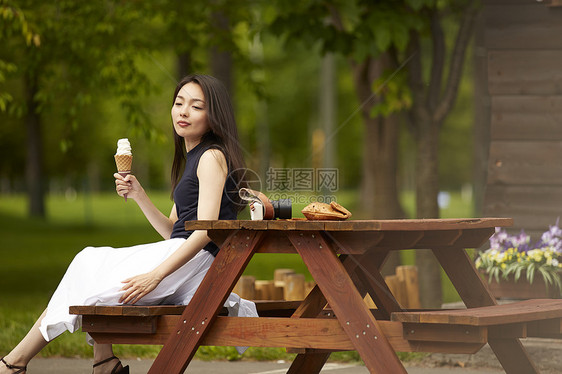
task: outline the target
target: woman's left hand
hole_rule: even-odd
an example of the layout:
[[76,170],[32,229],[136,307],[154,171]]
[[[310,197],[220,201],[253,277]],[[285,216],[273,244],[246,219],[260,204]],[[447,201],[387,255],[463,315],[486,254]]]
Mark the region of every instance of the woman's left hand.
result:
[[125,291],[121,297],[119,301],[125,304],[134,304],[156,288],[161,281],[161,279],[152,273],[145,273],[127,279],[123,281],[124,285],[121,290]]

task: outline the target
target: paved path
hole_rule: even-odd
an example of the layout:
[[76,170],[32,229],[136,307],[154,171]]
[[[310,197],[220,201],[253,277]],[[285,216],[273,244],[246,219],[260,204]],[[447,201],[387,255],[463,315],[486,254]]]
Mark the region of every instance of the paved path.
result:
[[[463,354],[433,354],[419,362],[411,363],[405,362],[408,374],[500,374],[504,372],[487,344],[477,353],[473,355]],[[195,360],[190,364],[186,373],[207,374],[218,374],[222,373],[235,374],[285,374],[290,363],[286,362],[220,361],[207,362]],[[524,345],[535,362],[540,368],[542,374],[558,374],[562,372],[562,340],[523,338]],[[36,358],[29,364],[28,374],[92,374],[91,360],[66,358]],[[327,363],[321,373],[328,374],[368,374],[368,370],[362,365]],[[145,374],[154,360],[145,360],[125,359],[123,364],[131,366],[131,374]]]
[[[211,362],[193,361],[189,366],[186,373],[209,374],[218,374],[222,373],[235,374],[285,374],[290,363],[284,362],[263,362],[241,361],[229,362],[215,361]],[[35,358],[28,367],[28,374],[92,374],[91,361],[83,359],[57,358]],[[487,369],[435,368],[407,367],[408,374],[501,374],[502,370]],[[368,374],[369,372],[364,366],[347,364],[327,363],[320,373],[331,374]],[[130,365],[131,374],[142,374],[147,372],[153,360],[123,360],[125,365]]]

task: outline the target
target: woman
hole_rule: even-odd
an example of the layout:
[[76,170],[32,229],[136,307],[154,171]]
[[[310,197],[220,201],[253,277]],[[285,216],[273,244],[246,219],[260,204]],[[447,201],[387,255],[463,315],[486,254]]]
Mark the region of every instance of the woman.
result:
[[[160,242],[126,248],[87,247],[75,257],[50,301],[47,308],[23,340],[6,356],[0,360],[0,373],[24,373],[28,362],[51,340],[67,330],[73,332],[80,327],[81,319],[67,313],[69,305],[162,304],[188,304],[219,249],[203,230],[185,231],[184,223],[189,220],[236,219],[238,207],[238,190],[244,182],[241,172],[244,167],[231,103],[225,88],[216,78],[203,75],[192,75],[183,79],[176,88],[171,113],[174,132],[175,152],[171,175],[174,204],[168,218],[162,214],[149,199],[138,180],[132,174],[124,177],[114,173],[117,194],[135,200],[150,223],[165,240]],[[128,366],[124,368],[113,353],[111,345],[94,343],[94,373],[129,373]],[[227,303],[242,316],[257,316],[255,305],[232,294]]]

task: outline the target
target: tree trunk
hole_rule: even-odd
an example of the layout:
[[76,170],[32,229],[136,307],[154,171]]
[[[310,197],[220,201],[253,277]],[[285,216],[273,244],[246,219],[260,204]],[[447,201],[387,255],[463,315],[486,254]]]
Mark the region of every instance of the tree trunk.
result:
[[45,199],[44,180],[42,160],[43,150],[41,124],[41,118],[37,111],[37,104],[35,100],[35,96],[38,90],[38,85],[37,76],[26,76],[25,86],[27,111],[25,119],[27,135],[26,137],[27,145],[26,178],[29,203],[29,212],[30,216],[44,218],[46,214],[45,207]]
[[336,111],[337,107],[336,82],[336,62],[333,54],[329,53],[324,56],[322,60],[320,80],[320,90],[319,94],[320,100],[319,106],[320,110],[319,116],[320,120],[320,128],[323,132],[325,141],[324,142],[323,152],[321,156],[322,160],[321,167],[326,168],[332,168],[336,167],[335,160],[335,138],[331,136],[334,132],[337,115]]
[[474,74],[474,126],[473,124],[474,144],[473,195],[474,206],[473,214],[480,217],[483,213],[484,196],[487,180],[487,173],[490,142],[491,120],[491,99],[488,90],[488,70],[487,72],[488,59],[484,37],[485,31],[484,22],[485,24],[484,16],[480,15],[477,22],[473,52]]
[[[374,80],[380,77],[385,70],[394,68],[389,55],[385,54],[376,60],[369,57],[364,63],[352,65],[356,90],[360,103],[371,103],[362,106],[362,115],[365,126],[365,131],[363,149],[363,178],[361,188],[361,215],[366,218],[390,219],[397,218],[404,218],[405,214],[399,202],[397,185],[398,147],[398,137],[400,129],[398,114],[393,114],[387,117],[380,116],[373,118],[371,114],[371,109],[380,99],[376,97],[372,100],[372,87]],[[401,264],[400,257],[398,251],[392,251],[382,269],[384,275],[393,274],[396,266]]]
[[361,203],[368,210],[364,213],[370,218],[385,219],[393,219],[404,218],[405,214],[399,202],[397,184],[397,169],[398,157],[397,153],[399,129],[399,116],[394,114],[387,117],[364,118],[365,132],[363,148],[364,152],[364,177]]
[[211,47],[211,70],[214,76],[222,82],[231,96],[233,95],[232,72],[232,57],[230,52],[220,50],[216,47]]
[[[418,218],[439,218],[439,209],[437,199],[439,187],[438,180],[438,154],[439,132],[440,125],[430,120],[424,121],[420,119],[418,122],[419,129],[417,142],[416,165],[416,205]],[[422,307],[427,308],[440,308],[442,303],[441,268],[433,253],[429,250],[423,250],[421,251],[416,251],[416,264],[418,268],[420,291],[420,295],[423,295],[422,300]]]
[[183,53],[179,54],[177,58],[177,64],[178,78],[180,81],[184,77],[191,73],[192,67],[191,55],[188,51]]
[[437,200],[439,189],[438,174],[439,125],[431,121],[423,122],[419,119],[418,124],[421,130],[418,134],[417,144],[416,163],[418,166],[416,169],[417,182],[416,189],[416,209],[418,218],[439,218],[439,209]]
[[[233,93],[232,72],[233,61],[231,53],[214,45],[210,50],[210,60],[211,70],[214,76],[220,80],[226,86],[227,90],[232,97]],[[212,16],[213,21],[216,27],[226,33],[230,33],[230,26],[228,18],[223,14],[219,12],[215,12]]]

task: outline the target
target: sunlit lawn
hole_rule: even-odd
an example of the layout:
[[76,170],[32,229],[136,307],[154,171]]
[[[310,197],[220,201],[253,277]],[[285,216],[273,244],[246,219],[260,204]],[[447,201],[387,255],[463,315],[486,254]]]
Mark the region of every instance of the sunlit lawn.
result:
[[[125,202],[117,196],[108,193],[85,197],[81,194],[70,199],[63,196],[49,196],[47,203],[48,219],[44,221],[26,218],[26,202],[23,196],[0,196],[0,356],[6,353],[26,332],[43,310],[68,265],[76,253],[86,246],[98,246],[107,245],[115,247],[126,246],[160,240],[133,201]],[[272,279],[274,270],[278,268],[291,268],[310,277],[303,263],[297,255],[263,255],[259,254],[251,261],[245,273],[260,279]],[[86,345],[84,333],[64,334],[42,351],[42,355],[91,356],[91,348]],[[154,357],[161,347],[121,345],[116,348],[116,354],[132,357]],[[234,348],[202,347],[196,356],[201,359],[239,359]],[[442,212],[442,217],[470,217],[470,203],[462,201],[459,196],[453,195],[450,208]],[[270,359],[291,358],[283,349],[250,349],[243,357],[257,359]],[[167,214],[172,204],[166,192],[150,194],[157,207]],[[353,193],[341,192],[337,201],[352,209],[357,205]],[[447,280],[443,286],[445,303],[460,299]],[[408,211],[413,211],[413,199],[407,194],[403,200]],[[414,264],[413,253],[407,252],[402,255],[405,264]],[[357,359],[355,353],[343,353],[335,359]],[[302,206],[295,206],[293,216],[299,216]]]

